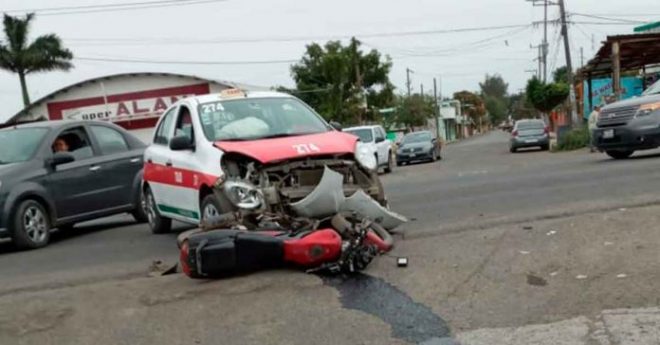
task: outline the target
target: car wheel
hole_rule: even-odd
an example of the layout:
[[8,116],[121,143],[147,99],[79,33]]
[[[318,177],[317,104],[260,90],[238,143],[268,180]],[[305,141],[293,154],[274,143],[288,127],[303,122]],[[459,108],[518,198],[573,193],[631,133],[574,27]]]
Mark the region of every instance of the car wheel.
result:
[[549,145],[543,145],[542,147],[541,145],[541,150],[546,151],[550,150],[549,149]]
[[147,217],[147,220],[151,229],[152,233],[157,234],[161,234],[170,232],[172,223],[172,220],[161,216],[158,210],[156,202],[152,192],[150,188],[147,186],[144,192],[145,196],[145,209]]
[[516,153],[517,149],[514,147],[510,147],[510,152],[512,153]]
[[392,153],[390,151],[388,154],[388,162],[386,167],[384,171],[386,172],[384,173],[391,173],[393,170],[395,158],[394,158]]
[[145,193],[140,193],[138,202],[137,203],[136,207],[131,213],[131,214],[136,221],[136,222],[140,223],[144,223],[149,222],[149,218],[147,206],[147,201],[145,195]]
[[437,150],[434,149],[432,153],[432,156],[431,161],[433,162],[437,161],[438,157],[437,159]]
[[18,207],[14,215],[13,232],[13,239],[16,246],[23,249],[33,249],[43,247],[48,244],[50,237],[50,222],[48,213],[44,207],[38,202],[34,200],[24,200]]
[[620,150],[622,151],[616,150],[609,150],[605,152],[607,153],[606,154],[615,159],[625,159],[630,157],[634,152],[633,150]]
[[203,198],[201,206],[201,222],[204,223],[210,218],[214,218],[222,214],[222,209],[219,202],[214,194],[209,194]]

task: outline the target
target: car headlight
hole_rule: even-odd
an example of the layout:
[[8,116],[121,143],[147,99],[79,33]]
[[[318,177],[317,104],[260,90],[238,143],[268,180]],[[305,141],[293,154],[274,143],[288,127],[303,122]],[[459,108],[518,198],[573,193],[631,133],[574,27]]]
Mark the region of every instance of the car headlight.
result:
[[255,186],[249,183],[241,181],[226,181],[223,185],[225,194],[233,205],[241,209],[252,210],[261,206],[264,202],[264,197],[262,192]]
[[660,109],[660,102],[655,102],[657,103],[651,103],[642,105],[637,111],[635,115],[636,117],[640,117],[649,115],[655,111]]
[[375,156],[375,152],[365,145],[360,145],[360,143],[356,143],[356,150],[355,148],[356,153],[355,155],[357,162],[365,168],[371,170],[375,170],[377,167],[377,162]]

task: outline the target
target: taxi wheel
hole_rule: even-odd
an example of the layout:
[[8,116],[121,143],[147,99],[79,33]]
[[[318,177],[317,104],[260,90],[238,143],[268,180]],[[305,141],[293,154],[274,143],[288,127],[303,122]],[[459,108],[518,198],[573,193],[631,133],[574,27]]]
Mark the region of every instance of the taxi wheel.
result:
[[150,188],[146,187],[144,192],[145,198],[145,210],[147,214],[148,223],[149,223],[152,233],[157,234],[161,234],[170,232],[172,224],[172,219],[162,217],[159,212],[152,192]]
[[209,194],[203,198],[201,206],[201,223],[205,223],[208,219],[217,217],[224,212],[219,202],[214,194]]

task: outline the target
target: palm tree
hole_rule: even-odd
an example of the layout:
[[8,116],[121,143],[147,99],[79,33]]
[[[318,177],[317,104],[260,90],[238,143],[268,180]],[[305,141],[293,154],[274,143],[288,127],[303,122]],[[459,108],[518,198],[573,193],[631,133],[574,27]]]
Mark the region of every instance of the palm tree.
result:
[[28,44],[28,39],[29,25],[34,16],[32,12],[23,18],[13,17],[5,14],[3,22],[4,28],[5,38],[0,44],[0,68],[18,74],[20,81],[24,105],[28,106],[30,102],[25,78],[28,73],[58,70],[68,70],[73,67],[70,61],[73,56],[71,51],[62,47],[60,38],[54,34],[49,34],[38,37],[32,42]]

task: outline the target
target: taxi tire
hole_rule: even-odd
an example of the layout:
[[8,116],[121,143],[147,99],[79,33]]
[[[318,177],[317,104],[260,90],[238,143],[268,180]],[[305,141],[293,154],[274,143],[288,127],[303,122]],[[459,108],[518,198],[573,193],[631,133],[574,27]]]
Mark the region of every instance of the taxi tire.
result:
[[152,220],[149,221],[149,225],[153,234],[162,234],[167,233],[171,231],[172,224],[172,220],[161,216],[155,204],[155,200],[152,193],[151,189],[147,186],[145,189],[144,193],[147,199],[146,202],[146,207],[150,209],[146,211],[151,214]]
[[201,204],[200,221],[204,223],[205,212],[208,205],[213,205],[215,208],[217,213],[216,216],[217,216],[227,211],[226,209],[221,206],[223,206],[221,202],[220,203],[218,199],[213,193],[205,196],[202,200]]

